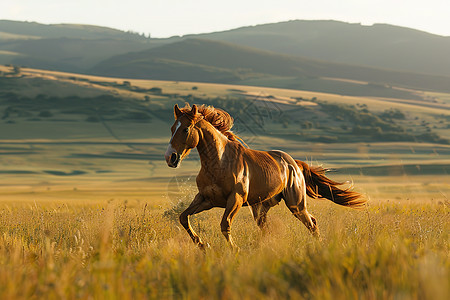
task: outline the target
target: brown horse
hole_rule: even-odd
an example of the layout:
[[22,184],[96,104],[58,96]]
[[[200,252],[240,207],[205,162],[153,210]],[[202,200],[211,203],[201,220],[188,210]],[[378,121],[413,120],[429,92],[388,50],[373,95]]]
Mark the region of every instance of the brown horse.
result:
[[284,199],[286,205],[289,209],[314,235],[319,235],[316,219],[306,210],[306,195],[315,198],[321,197],[326,198],[340,205],[356,208],[362,207],[365,202],[358,193],[337,187],[340,183],[331,180],[324,176],[326,170],[320,167],[310,167],[305,163],[294,159],[286,153],[281,151],[258,151],[246,148],[242,144],[240,139],[230,131],[233,124],[233,119],[226,111],[209,106],[199,106],[193,105],[192,109],[188,106],[181,110],[176,104],[174,108],[175,122],[171,129],[172,135],[165,156],[166,161],[169,167],[176,168],[195,146],[199,153],[201,164],[201,169],[196,179],[198,192],[190,206],[180,215],[180,222],[187,231],[192,239],[199,247],[204,248],[205,245],[189,224],[189,216],[216,207],[226,208],[220,225],[221,230],[231,247],[235,247],[230,234],[231,223],[239,210],[242,206],[251,206],[254,217],[259,227],[263,228],[266,222],[266,215],[270,208]]

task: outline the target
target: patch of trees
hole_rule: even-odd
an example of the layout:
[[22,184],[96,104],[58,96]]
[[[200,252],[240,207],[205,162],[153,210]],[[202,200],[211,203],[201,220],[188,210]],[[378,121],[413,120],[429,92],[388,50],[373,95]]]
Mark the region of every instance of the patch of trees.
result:
[[[163,89],[159,87],[153,87],[148,89],[146,88],[142,88],[137,86],[133,86],[130,81],[123,81],[122,83],[103,81],[94,81],[85,79],[82,80],[86,81],[87,81],[93,84],[109,87],[113,87],[122,89],[134,92],[143,93],[148,93],[158,95],[162,95],[163,93]],[[81,81],[82,79],[76,78],[77,77],[72,77],[69,79]]]
[[325,102],[319,102],[321,109],[328,114],[329,118],[349,123],[352,125],[341,125],[341,127],[346,129],[351,128],[349,134],[356,136],[359,140],[368,141],[412,141],[421,142],[442,143],[447,144],[449,141],[440,137],[429,129],[424,133],[417,133],[407,132],[403,126],[396,122],[406,120],[406,115],[398,109],[391,108],[386,110],[379,114],[375,114],[369,111],[367,105],[359,105],[357,106],[337,104],[332,104]]
[[391,109],[386,110],[382,113],[380,115],[381,118],[385,120],[405,120],[406,118],[405,114],[398,109],[391,108]]
[[330,117],[348,121],[356,126],[374,128],[375,131],[379,130],[391,132],[403,132],[404,130],[401,126],[397,125],[390,120],[392,119],[387,120],[377,115],[372,113],[365,107],[358,109],[357,107],[350,105],[333,104],[322,102],[320,105],[321,109],[327,113]]
[[[33,98],[25,97],[12,93],[0,94],[0,102],[4,107],[1,119],[8,120],[23,118],[32,121],[38,121],[42,118],[52,121],[55,116],[59,115],[58,122],[66,119],[60,115],[81,115],[86,117],[79,119],[91,122],[98,122],[103,120],[116,121],[141,122],[150,122],[152,117],[145,102],[129,99],[125,100],[111,95],[101,95],[94,97],[80,97],[76,96],[62,97],[56,97],[40,94]],[[73,117],[69,119],[73,122]]]

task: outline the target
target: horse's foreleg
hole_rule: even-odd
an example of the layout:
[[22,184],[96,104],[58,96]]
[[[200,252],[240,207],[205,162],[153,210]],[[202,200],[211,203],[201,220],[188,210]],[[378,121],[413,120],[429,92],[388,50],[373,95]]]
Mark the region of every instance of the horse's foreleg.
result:
[[242,195],[236,193],[232,193],[228,198],[224,214],[221,223],[221,230],[226,239],[230,246],[234,249],[238,249],[234,243],[231,236],[231,224],[236,214],[242,206],[244,202]]
[[205,201],[204,197],[198,193],[190,205],[186,210],[182,212],[179,218],[182,225],[186,230],[190,236],[194,243],[203,249],[205,245],[200,238],[194,231],[191,226],[189,220],[189,216],[213,208],[213,205],[209,201]]

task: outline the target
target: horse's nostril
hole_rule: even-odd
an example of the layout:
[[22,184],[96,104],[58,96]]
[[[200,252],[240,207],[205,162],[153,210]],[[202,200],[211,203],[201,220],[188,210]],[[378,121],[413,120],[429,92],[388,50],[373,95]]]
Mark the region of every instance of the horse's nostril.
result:
[[172,153],[170,159],[170,161],[173,165],[177,160],[177,154],[176,153]]

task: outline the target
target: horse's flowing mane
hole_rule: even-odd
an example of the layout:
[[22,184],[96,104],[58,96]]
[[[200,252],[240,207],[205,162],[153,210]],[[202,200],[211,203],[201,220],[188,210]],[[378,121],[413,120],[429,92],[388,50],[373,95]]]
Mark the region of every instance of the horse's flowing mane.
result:
[[[198,113],[199,114],[214,127],[223,134],[230,140],[235,141],[239,141],[247,146],[243,140],[232,132],[231,129],[233,126],[234,119],[225,111],[221,109],[210,106],[202,105],[198,107]],[[198,118],[198,115],[196,117],[192,114],[190,105],[186,104],[185,108],[181,108],[181,111],[189,117],[189,118],[194,119]]]

